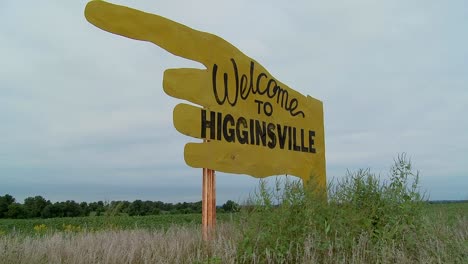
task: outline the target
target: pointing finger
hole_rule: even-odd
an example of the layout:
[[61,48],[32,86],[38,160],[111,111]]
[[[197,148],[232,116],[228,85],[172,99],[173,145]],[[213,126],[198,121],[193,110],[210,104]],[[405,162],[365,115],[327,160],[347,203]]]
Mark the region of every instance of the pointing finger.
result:
[[173,115],[173,120],[175,128],[181,133],[193,137],[202,139],[201,133],[201,129],[200,114],[201,108],[194,106],[186,104],[179,104],[174,108]]
[[176,98],[187,100],[193,103],[207,107],[209,107],[215,103],[213,96],[206,92],[210,88],[211,84],[207,70],[185,68],[183,69],[169,69],[164,72],[163,85],[164,91],[169,95]]
[[289,155],[279,152],[270,152],[257,146],[232,144],[225,145],[223,142],[215,141],[200,143],[189,143],[185,145],[184,154],[184,159],[189,166],[196,168],[207,168],[228,173],[247,174],[258,178],[262,178],[273,175],[279,175],[286,174],[296,176],[302,179],[307,184],[312,178],[317,186],[326,186],[326,177],[320,169],[320,161],[313,161],[304,157],[299,153],[290,153]]
[[144,12],[134,9],[101,1],[95,0],[87,4],[85,10],[85,16],[88,21],[94,25],[106,31],[133,39],[147,41],[154,43],[162,48],[175,55],[200,62],[205,65],[213,63],[215,57],[226,56],[227,58],[231,54],[239,52],[236,48],[226,41],[219,37],[209,33],[198,31],[181,24],[157,15]]
[[[261,178],[273,175],[288,174],[298,176],[299,166],[295,168],[284,162],[278,162],[272,163],[271,160],[277,160],[268,151],[257,146],[232,144],[227,145],[217,141],[212,141],[203,143],[187,143],[184,150],[184,158],[187,164],[196,168],[208,168],[229,173],[239,173],[248,174],[258,178]],[[286,163],[290,160],[286,158]],[[259,159],[258,157],[264,157]]]

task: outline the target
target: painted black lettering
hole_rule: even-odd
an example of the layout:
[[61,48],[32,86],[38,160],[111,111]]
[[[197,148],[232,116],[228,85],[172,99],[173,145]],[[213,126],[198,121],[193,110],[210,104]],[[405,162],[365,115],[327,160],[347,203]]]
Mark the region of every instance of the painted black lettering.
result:
[[314,143],[315,131],[309,131],[309,152],[314,153],[316,153],[316,149],[314,147]]
[[212,111],[210,111],[210,120],[207,120],[206,115],[206,110],[204,109],[202,109],[201,114],[201,138],[206,139],[207,139],[206,134],[206,129],[209,128],[210,130],[210,139],[215,139],[215,115],[216,113]]
[[214,64],[213,66],[212,77],[212,81],[213,91],[215,98],[216,102],[220,105],[223,105],[226,100],[227,96],[227,92],[226,88],[228,87],[225,87],[224,96],[221,100],[218,93],[217,84],[217,72],[218,68],[217,64]]
[[[261,122],[262,121],[256,120],[255,121],[255,129],[256,141],[256,145],[258,145],[260,144],[260,140],[262,141],[262,145],[265,146],[266,144],[266,122]],[[260,125],[260,121],[261,123]]]
[[251,118],[249,123],[250,137],[250,143],[251,145],[255,145],[255,132],[254,134],[255,129],[254,120],[252,119]]
[[217,85],[217,72],[218,68],[217,64],[213,64],[212,79],[213,90],[216,102],[220,105],[223,105],[226,101],[226,99],[231,106],[235,106],[237,103],[239,92],[239,88],[238,71],[237,66],[234,59],[230,59],[233,65],[233,69],[235,77],[236,85],[233,99],[230,98],[229,94],[228,83],[229,77],[227,73],[223,73],[224,81],[224,97],[223,95],[221,100],[219,94],[219,93]]
[[218,112],[217,115],[217,124],[216,128],[217,134],[217,140],[221,140],[222,138],[221,139],[222,133],[222,113]]
[[247,76],[244,74],[243,74],[240,81],[240,95],[243,100],[247,99],[250,93],[250,89],[246,86],[248,86],[247,80],[248,82]]
[[[268,83],[267,89],[268,91],[267,96],[272,99],[273,98],[274,98],[277,93],[277,88],[281,88],[277,85],[277,83],[275,79],[270,79]],[[281,107],[283,107],[282,104]],[[278,104],[278,101],[277,102]]]
[[261,114],[261,104],[262,106],[263,102],[259,100],[254,100],[255,103],[257,103],[257,110],[258,114]]
[[[234,119],[232,115],[228,114],[227,114],[224,119],[223,122],[223,133],[224,139],[228,142],[235,142],[235,129],[233,128],[234,124]],[[230,124],[231,128],[228,128],[228,123]]]
[[[238,141],[241,144],[249,144],[248,139],[248,134],[249,134],[247,130],[245,130],[247,127],[247,122],[245,118],[244,117],[240,117],[237,119],[236,128],[236,133]],[[241,130],[241,125],[244,129]]]
[[[251,60],[249,76],[244,73],[240,73],[235,60],[230,58],[233,68],[233,77],[235,84],[229,91],[229,76],[227,72],[223,73],[224,88],[220,88],[217,83],[218,65],[213,63],[212,78],[212,83],[214,96],[216,101],[219,105],[223,105],[227,102],[232,106],[236,106],[239,96],[243,100],[247,100],[251,92],[254,94],[264,95],[273,100],[276,96],[276,103],[286,110],[292,116],[300,115],[305,118],[304,112],[296,109],[299,107],[299,102],[297,98],[290,98],[288,90],[280,87],[275,79],[271,78],[264,72],[259,73],[256,77],[256,85],[253,84],[254,81],[255,63]],[[271,104],[264,107],[269,107],[268,110],[264,109],[264,111],[267,116],[271,116],[272,110]],[[266,85],[261,85],[263,77],[267,81]]]
[[301,129],[301,151],[304,152],[309,152],[309,150],[305,145],[304,130],[305,129]]
[[242,75],[240,88],[241,98],[245,101],[248,97],[251,91],[253,91],[254,87],[253,86],[253,79],[254,65],[255,65],[252,60],[250,64],[250,83],[248,87],[247,82],[247,76],[244,74]]
[[268,116],[271,116],[273,112],[273,108],[271,104],[272,103],[266,102],[265,101],[263,109],[265,114]]
[[[230,101],[228,96],[228,102],[229,102],[231,106],[235,106],[237,103],[237,101],[239,93],[239,88],[238,71],[237,66],[235,61],[232,57],[231,60],[231,61],[233,65],[234,74],[235,74],[236,83],[234,99],[233,101]],[[228,87],[227,89],[228,77],[226,72],[224,75],[224,81],[226,89],[227,92]]]
[[297,109],[298,105],[298,101],[295,97],[294,99],[292,99],[289,105],[289,107],[285,108],[285,109],[289,111],[292,116],[302,115],[302,117],[305,117],[304,113],[302,111],[294,112]]
[[267,78],[267,75],[264,73],[260,73],[257,77],[256,86],[256,90],[253,90],[253,93],[256,94],[260,89],[260,82],[262,78],[263,76],[263,78]]
[[297,130],[294,126],[293,129],[293,150],[296,151],[301,151],[301,149],[298,145],[297,147]]
[[[253,61],[251,61],[250,66],[250,79],[249,92],[250,94],[250,91],[254,91],[255,87],[254,89],[253,82],[253,77],[254,69],[255,65]],[[246,96],[246,98],[244,100],[248,98]]]
[[288,126],[284,126],[283,130],[280,128],[283,127],[279,124],[277,124],[278,136],[279,145],[281,149],[284,149],[286,136],[287,132],[287,130]]
[[277,139],[276,140],[276,135],[274,131],[275,131],[275,125],[273,123],[269,123],[267,126],[267,132],[269,140],[268,145],[268,146],[270,149],[274,149],[276,145]]
[[[281,88],[280,86],[276,85],[276,81],[273,89],[274,91],[274,95],[277,95],[277,104],[281,104],[280,105],[283,109],[286,103],[287,104],[289,98],[289,94],[287,90]],[[281,98],[281,102],[280,100]]]

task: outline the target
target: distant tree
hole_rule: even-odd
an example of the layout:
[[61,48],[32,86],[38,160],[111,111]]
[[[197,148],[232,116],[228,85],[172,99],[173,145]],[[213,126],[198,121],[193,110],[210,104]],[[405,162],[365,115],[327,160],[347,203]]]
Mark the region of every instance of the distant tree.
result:
[[56,202],[52,205],[51,210],[53,217],[64,217],[65,215],[65,203],[63,202]]
[[77,217],[82,215],[82,210],[79,204],[76,202],[72,200],[67,200],[64,204],[64,216],[69,217]]
[[57,215],[54,210],[55,208],[53,204],[48,204],[41,212],[41,218],[50,218],[57,217]]
[[155,201],[157,202],[153,202],[153,203],[156,209],[157,207],[158,211],[163,211],[164,207],[164,203],[161,201]]
[[87,202],[82,202],[79,204],[82,212],[82,215],[80,216],[88,216],[90,212]]
[[[201,213],[202,205],[202,201],[194,202],[180,202],[175,204],[158,201],[148,201],[136,200],[132,202],[126,201],[119,201],[103,202],[101,201],[88,203],[84,202],[78,203],[72,200],[68,200],[64,202],[58,202],[52,203],[41,196],[29,197],[24,200],[24,204],[16,203],[12,196],[8,194],[4,196],[0,196],[0,218],[40,218],[69,217],[103,215],[114,215],[127,214],[132,216],[136,215],[141,216],[148,215],[169,214],[180,214]],[[224,206],[230,206],[236,208],[229,205],[231,201]],[[223,210],[221,207],[216,210]],[[226,209],[228,211],[233,209]]]
[[26,215],[28,218],[32,218],[41,217],[41,213],[44,208],[49,204],[51,204],[51,202],[50,201],[46,201],[42,196],[37,196],[33,197],[29,197],[24,200],[24,208]]
[[168,212],[172,210],[173,210],[174,206],[172,203],[163,203],[162,206],[161,210],[163,211],[167,211]]
[[7,216],[8,209],[9,205],[10,205],[15,202],[15,198],[12,196],[8,194],[7,194],[3,196],[0,196],[0,218],[6,218]]
[[121,209],[121,211],[119,212],[123,213],[127,213],[129,206],[130,208],[131,203],[128,201],[123,201],[119,203],[119,205]]
[[131,216],[140,215],[144,215],[143,208],[143,201],[141,200],[134,200],[130,205],[128,209],[128,214]]
[[113,216],[115,215],[128,214],[128,207],[130,206],[130,202],[126,201],[111,201],[109,205],[106,212],[106,215]]
[[97,215],[95,216],[103,215],[106,210],[103,202],[101,201],[97,201],[99,202],[95,202],[89,203],[88,208],[90,212],[90,214]]
[[200,202],[191,203],[191,206],[190,206],[193,213],[201,213],[202,211],[202,201],[198,201]]
[[143,204],[142,212],[143,210],[146,215],[156,215],[160,213],[160,211],[155,202],[146,200]]
[[18,219],[22,219],[27,217],[27,215],[24,209],[22,204],[17,203],[13,203],[8,206],[8,208],[7,217],[10,218]]
[[235,212],[239,211],[240,205],[235,202],[231,200],[229,200],[224,204],[222,205],[222,209],[226,212]]

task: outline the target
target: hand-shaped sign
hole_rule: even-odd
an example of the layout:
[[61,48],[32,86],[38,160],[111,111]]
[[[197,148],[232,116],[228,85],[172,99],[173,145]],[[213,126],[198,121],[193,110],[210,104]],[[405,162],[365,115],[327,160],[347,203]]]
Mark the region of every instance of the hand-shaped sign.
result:
[[169,69],[164,72],[163,85],[164,91],[171,96],[189,101],[202,107],[185,104],[178,104],[174,110],[174,126],[181,133],[193,137],[208,140],[203,143],[188,143],[185,147],[185,160],[188,165],[198,168],[208,168],[222,172],[246,174],[258,177],[282,174],[290,174],[300,177],[306,182],[312,179],[319,185],[325,185],[325,152],[322,102],[309,96],[304,96],[277,80],[260,64],[223,39],[210,33],[198,31],[160,16],[101,1],[91,1],[86,5],[85,16],[89,22],[106,31],[133,39],[151,42],[176,55],[202,63],[207,69]]

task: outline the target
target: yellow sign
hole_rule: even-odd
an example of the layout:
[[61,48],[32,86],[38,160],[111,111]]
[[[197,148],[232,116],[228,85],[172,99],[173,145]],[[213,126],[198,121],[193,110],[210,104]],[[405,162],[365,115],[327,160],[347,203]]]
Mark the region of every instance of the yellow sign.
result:
[[298,176],[306,182],[312,179],[319,185],[325,186],[325,153],[323,107],[322,102],[309,96],[303,96],[275,78],[260,64],[220,37],[209,33],[198,31],[163,17],[122,6],[112,4],[102,1],[91,1],[86,5],[85,16],[89,22],[106,31],[133,39],[151,42],[176,55],[202,63],[207,69],[169,69],[165,71],[163,81],[164,91],[171,96],[189,101],[202,107],[185,104],[178,104],[174,110],[174,125],[179,132],[192,137],[209,140],[203,143],[188,143],[185,147],[184,155],[187,165],[198,168],[208,168],[218,171],[251,175],[257,177],[285,174]]

